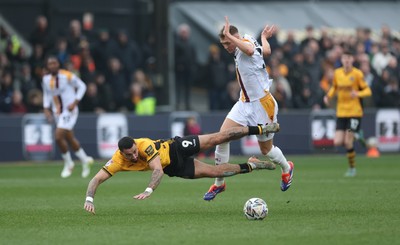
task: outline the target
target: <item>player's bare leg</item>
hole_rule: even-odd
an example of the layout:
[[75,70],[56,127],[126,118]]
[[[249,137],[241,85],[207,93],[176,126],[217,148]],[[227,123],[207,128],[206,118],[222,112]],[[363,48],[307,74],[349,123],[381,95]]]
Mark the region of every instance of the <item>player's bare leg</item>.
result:
[[61,173],[61,178],[65,178],[69,177],[72,173],[74,167],[74,163],[71,157],[71,155],[68,149],[68,147],[67,134],[68,130],[60,128],[56,128],[55,136],[56,142],[61,152],[61,155],[64,161],[64,165],[63,169]]

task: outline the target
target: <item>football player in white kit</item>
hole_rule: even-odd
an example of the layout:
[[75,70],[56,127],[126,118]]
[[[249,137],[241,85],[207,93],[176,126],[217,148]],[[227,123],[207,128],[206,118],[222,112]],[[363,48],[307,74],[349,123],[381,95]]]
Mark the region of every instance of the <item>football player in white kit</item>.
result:
[[71,72],[66,70],[60,69],[60,64],[58,60],[55,56],[49,56],[46,60],[46,68],[48,72],[43,78],[42,82],[43,94],[43,105],[46,118],[51,122],[55,119],[56,125],[55,138],[58,146],[61,152],[62,157],[64,161],[64,167],[61,173],[61,178],[66,178],[70,176],[74,167],[74,163],[70,155],[69,146],[74,151],[75,155],[79,158],[82,163],[82,177],[85,178],[90,174],[90,167],[93,162],[93,158],[87,155],[74,135],[73,129],[78,118],[79,110],[77,105],[84,95],[86,90],[86,85],[81,79]]
[[[221,43],[228,53],[233,54],[236,66],[237,79],[241,88],[240,97],[226,117],[220,129],[222,131],[232,127],[276,123],[277,119],[278,107],[277,103],[269,91],[272,81],[269,77],[263,57],[271,54],[270,46],[267,39],[271,37],[276,30],[274,26],[266,26],[262,33],[262,46],[251,36],[246,34],[242,37],[240,36],[237,28],[229,24],[228,17],[225,17],[225,24],[219,35]],[[290,186],[292,181],[294,166],[292,162],[287,161],[281,150],[273,144],[274,133],[269,134],[257,136],[261,152],[271,161],[281,167],[282,171],[281,190],[286,191]],[[205,194],[203,199],[207,201],[213,200],[217,194],[223,192],[226,187],[224,178],[216,178],[215,182]],[[215,153],[215,164],[220,164],[228,162],[230,152],[229,143],[217,145]]]

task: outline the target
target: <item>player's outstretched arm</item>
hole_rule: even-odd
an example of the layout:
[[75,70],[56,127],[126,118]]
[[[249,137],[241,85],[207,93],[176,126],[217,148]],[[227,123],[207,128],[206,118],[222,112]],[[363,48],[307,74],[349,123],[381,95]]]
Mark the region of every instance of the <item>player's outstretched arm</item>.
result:
[[86,194],[86,199],[84,205],[84,209],[88,212],[95,214],[94,197],[98,186],[105,181],[111,177],[111,175],[110,175],[103,170],[101,169],[92,179],[89,183],[88,186]]
[[273,26],[266,25],[261,34],[261,40],[263,51],[263,56],[266,57],[270,55],[272,51],[271,50],[270,45],[267,39],[271,37],[276,31],[276,26],[272,25]]
[[147,199],[158,186],[159,185],[164,174],[163,169],[161,163],[160,156],[156,156],[149,164],[149,166],[153,171],[150,182],[148,186],[145,190],[144,192],[134,196],[133,198],[140,200]]

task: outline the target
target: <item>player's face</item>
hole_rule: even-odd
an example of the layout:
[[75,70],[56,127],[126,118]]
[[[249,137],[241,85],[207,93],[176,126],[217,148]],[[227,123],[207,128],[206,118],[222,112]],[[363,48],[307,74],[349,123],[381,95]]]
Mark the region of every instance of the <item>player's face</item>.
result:
[[343,54],[341,58],[341,61],[343,65],[343,67],[348,68],[350,68],[352,66],[353,62],[353,56],[348,54]]
[[235,53],[234,52],[236,48],[236,47],[229,39],[225,38],[221,38],[220,41],[220,42],[226,51],[231,54],[231,53]]
[[52,74],[57,74],[59,68],[59,64],[58,60],[53,58],[49,58],[47,62],[47,67],[48,71]]
[[129,149],[125,149],[122,151],[122,155],[129,160],[133,162],[137,162],[138,158],[138,149],[136,145],[137,144],[133,144],[133,146]]

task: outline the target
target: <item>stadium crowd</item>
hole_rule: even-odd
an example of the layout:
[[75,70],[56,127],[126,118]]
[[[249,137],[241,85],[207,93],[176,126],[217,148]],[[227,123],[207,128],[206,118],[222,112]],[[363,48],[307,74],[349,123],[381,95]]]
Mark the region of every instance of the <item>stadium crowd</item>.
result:
[[[155,65],[155,38],[150,34],[146,43],[139,45],[123,30],[94,29],[90,16],[80,21],[75,19],[70,21],[70,25],[64,33],[54,36],[50,32],[46,16],[38,16],[33,30],[27,38],[34,49],[29,57],[17,37],[8,34],[6,29],[0,26],[0,113],[33,113],[42,111],[42,95],[41,82],[44,71],[43,66],[46,55],[51,54],[57,56],[62,66],[80,76],[87,85],[86,94],[80,104],[80,111],[85,112],[96,112],[133,111],[140,115],[154,113],[156,100],[154,89]],[[399,88],[400,72],[400,40],[392,35],[390,27],[383,24],[378,38],[372,38],[372,31],[368,28],[357,28],[354,35],[333,35],[325,29],[316,30],[311,26],[306,27],[306,37],[300,42],[296,42],[293,32],[288,32],[287,37],[283,42],[278,41],[277,34],[269,39],[273,54],[265,60],[271,77],[275,82],[271,90],[281,109],[318,109],[324,107],[322,98],[331,85],[334,69],[340,66],[340,56],[344,49],[354,50],[356,59],[355,66],[363,71],[365,78],[372,90],[373,97],[364,101],[366,107],[400,107],[400,92]],[[178,29],[175,42],[176,77],[177,89],[183,86],[182,92],[178,92],[177,96],[186,95],[186,98],[177,98],[178,104],[184,102],[182,109],[190,109],[190,89],[200,82],[208,93],[210,110],[229,110],[238,98],[240,89],[236,81],[233,59],[224,55],[218,42],[209,47],[209,61],[205,64],[197,64],[194,46],[190,39],[190,28],[186,25]]]

